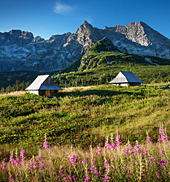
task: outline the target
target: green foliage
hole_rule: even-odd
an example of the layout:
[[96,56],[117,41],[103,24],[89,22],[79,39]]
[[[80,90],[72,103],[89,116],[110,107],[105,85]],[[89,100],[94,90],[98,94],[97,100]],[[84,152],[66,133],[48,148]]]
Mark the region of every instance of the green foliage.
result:
[[82,148],[88,148],[89,144],[93,146],[99,145],[104,146],[105,136],[109,133],[115,133],[117,128],[122,134],[122,138],[125,143],[129,140],[133,143],[137,139],[142,142],[146,137],[146,130],[152,131],[150,134],[153,138],[153,140],[157,140],[156,132],[158,131],[159,123],[162,121],[170,132],[168,122],[170,115],[169,111],[170,107],[170,90],[165,90],[159,89],[156,85],[152,86],[130,87],[124,87],[109,85],[102,85],[85,89],[77,88],[71,91],[59,92],[58,98],[46,98],[30,94],[25,94],[22,96],[6,96],[0,97],[0,142],[1,146],[0,151],[4,146],[8,146],[7,151],[11,148],[24,146],[26,148],[32,146],[42,145],[44,139],[44,135],[46,134],[51,145],[71,145]]

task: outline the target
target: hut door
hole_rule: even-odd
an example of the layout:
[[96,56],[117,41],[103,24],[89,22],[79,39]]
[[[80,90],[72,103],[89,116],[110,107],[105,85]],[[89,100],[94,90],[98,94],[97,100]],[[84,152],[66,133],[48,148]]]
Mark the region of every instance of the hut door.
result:
[[45,94],[46,96],[50,96],[50,90],[45,90]]

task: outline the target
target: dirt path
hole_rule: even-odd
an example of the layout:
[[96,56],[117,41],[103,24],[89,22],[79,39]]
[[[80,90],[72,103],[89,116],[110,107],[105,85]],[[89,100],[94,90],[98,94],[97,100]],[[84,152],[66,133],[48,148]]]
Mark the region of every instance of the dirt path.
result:
[[26,91],[14,91],[16,92],[11,92],[7,94],[0,94],[0,96],[20,96],[26,93]]

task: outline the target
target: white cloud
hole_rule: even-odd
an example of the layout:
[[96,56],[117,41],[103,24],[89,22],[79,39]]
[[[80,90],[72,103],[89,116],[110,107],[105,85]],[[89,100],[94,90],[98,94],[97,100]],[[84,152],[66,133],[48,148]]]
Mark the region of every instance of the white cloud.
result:
[[57,2],[56,3],[54,8],[54,12],[58,14],[65,15],[69,14],[69,13],[75,9],[76,8],[65,4],[64,4]]

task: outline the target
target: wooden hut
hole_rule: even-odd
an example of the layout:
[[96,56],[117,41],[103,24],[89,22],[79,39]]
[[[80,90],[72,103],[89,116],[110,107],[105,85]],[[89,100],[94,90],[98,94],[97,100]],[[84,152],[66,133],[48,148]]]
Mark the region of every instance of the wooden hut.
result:
[[115,77],[112,81],[108,82],[116,85],[125,86],[139,86],[144,82],[137,77],[131,72],[127,71],[120,71],[116,77]]
[[58,90],[63,90],[55,84],[49,75],[41,75],[39,76],[33,81],[31,85],[25,89],[29,91],[29,93],[31,93],[42,96],[50,97],[57,96]]

